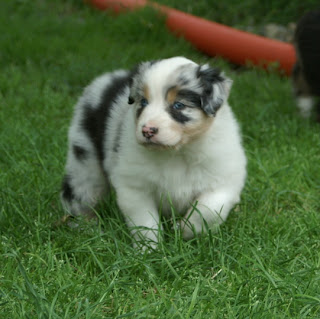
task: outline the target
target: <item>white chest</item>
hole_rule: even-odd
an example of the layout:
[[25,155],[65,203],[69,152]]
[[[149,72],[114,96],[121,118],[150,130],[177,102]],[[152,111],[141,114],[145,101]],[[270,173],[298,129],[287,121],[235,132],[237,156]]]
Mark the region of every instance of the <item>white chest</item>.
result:
[[151,191],[151,195],[155,198],[159,207],[162,207],[163,213],[170,213],[173,206],[175,208],[177,213],[184,214],[186,209],[188,209],[194,202],[199,194],[209,189],[214,183],[214,178],[204,163],[188,163],[183,160],[184,159],[172,157],[157,161],[145,163],[139,167],[140,173],[139,174],[142,178],[143,187],[145,188],[146,192]]

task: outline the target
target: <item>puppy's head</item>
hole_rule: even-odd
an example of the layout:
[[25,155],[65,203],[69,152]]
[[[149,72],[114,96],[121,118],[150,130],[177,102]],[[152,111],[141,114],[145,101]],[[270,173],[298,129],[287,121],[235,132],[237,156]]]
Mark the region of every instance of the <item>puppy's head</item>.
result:
[[145,63],[140,64],[133,75],[128,103],[132,105],[135,109],[136,125],[136,137],[138,142],[146,146],[155,146],[161,148],[172,148],[177,149],[205,133],[211,125],[217,112],[227,99],[231,87],[232,81],[224,77],[218,69],[211,68],[207,65],[200,66],[189,60],[181,57]]

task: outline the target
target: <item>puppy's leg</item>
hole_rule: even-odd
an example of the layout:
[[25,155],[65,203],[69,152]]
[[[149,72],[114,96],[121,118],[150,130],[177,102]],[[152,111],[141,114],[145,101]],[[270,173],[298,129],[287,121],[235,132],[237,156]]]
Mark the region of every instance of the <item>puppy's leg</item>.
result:
[[94,153],[89,150],[79,146],[72,145],[69,150],[65,176],[63,182],[61,194],[61,200],[64,207],[68,212],[75,216],[86,216],[90,218],[95,216],[92,209],[105,191],[107,187],[106,179],[99,162]]
[[195,207],[191,207],[185,217],[185,220],[181,223],[181,227],[184,239],[189,239],[194,236],[193,227],[196,233],[200,233],[206,230],[205,224],[207,224],[209,228],[219,225],[225,221],[228,215],[230,210],[239,200],[239,196],[231,194],[229,190],[218,190],[214,192],[208,192],[201,195],[197,199]]
[[156,248],[158,240],[159,222],[159,216],[156,204],[152,198],[142,190],[141,191],[126,187],[116,188],[118,205],[120,208],[126,220],[127,225],[130,228],[135,240],[134,246],[142,246],[143,251],[149,246]]

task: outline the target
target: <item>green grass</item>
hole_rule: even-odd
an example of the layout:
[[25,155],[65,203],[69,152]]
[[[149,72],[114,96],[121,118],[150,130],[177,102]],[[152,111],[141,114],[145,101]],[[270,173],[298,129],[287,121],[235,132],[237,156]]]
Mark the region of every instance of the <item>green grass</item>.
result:
[[[291,93],[290,80],[254,68],[237,74],[225,61],[205,56],[195,50],[187,43],[170,35],[157,15],[148,10],[115,17],[92,10],[76,1],[13,0],[0,2],[0,169],[0,318],[202,318],[320,318],[320,127],[311,120],[305,121],[298,116]],[[83,87],[95,76],[107,70],[132,66],[142,60],[166,57],[175,55],[185,55],[202,63],[208,61],[225,69],[227,74],[234,79],[230,102],[242,127],[244,144],[248,158],[248,178],[241,202],[217,233],[210,233],[185,242],[169,222],[166,228],[165,237],[158,250],[147,254],[139,254],[132,248],[129,234],[112,196],[99,206],[101,221],[99,228],[86,223],[76,230],[54,224],[64,215],[59,200],[59,191],[66,154],[66,135],[74,104]],[[220,9],[221,21],[242,5],[233,3]],[[286,18],[295,7],[295,15],[300,9],[298,2],[292,1],[288,9],[277,13],[277,17]],[[197,1],[199,7],[206,8],[206,0]],[[255,6],[254,1],[246,0],[249,9]],[[254,19],[265,18],[258,11]],[[202,13],[195,8],[193,13]]]

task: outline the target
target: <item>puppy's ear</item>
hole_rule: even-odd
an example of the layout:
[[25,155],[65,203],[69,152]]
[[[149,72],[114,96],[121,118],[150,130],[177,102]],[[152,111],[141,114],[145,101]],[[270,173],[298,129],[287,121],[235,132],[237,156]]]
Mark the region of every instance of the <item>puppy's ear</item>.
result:
[[226,78],[221,74],[220,70],[216,68],[212,68],[208,65],[198,66],[197,75],[199,79],[203,88],[203,92],[201,98],[201,106],[207,115],[213,117],[227,99],[229,95],[232,84],[232,80]]
[[129,96],[128,99],[128,104],[131,104],[129,105],[134,104],[135,101],[133,97],[131,96]]
[[143,62],[139,64],[133,68],[130,74],[129,86],[130,90],[128,101],[128,104],[132,104],[135,102],[134,97],[136,95],[135,92],[139,91],[140,88],[140,91],[143,83],[143,79],[144,75],[147,70],[148,69],[157,63],[161,61],[162,60],[153,60],[151,61]]
[[128,104],[134,104],[135,101],[133,97],[133,88],[135,79],[138,75],[139,74],[140,64],[137,64],[131,71],[129,77],[129,83],[128,83],[130,92],[129,90]]

